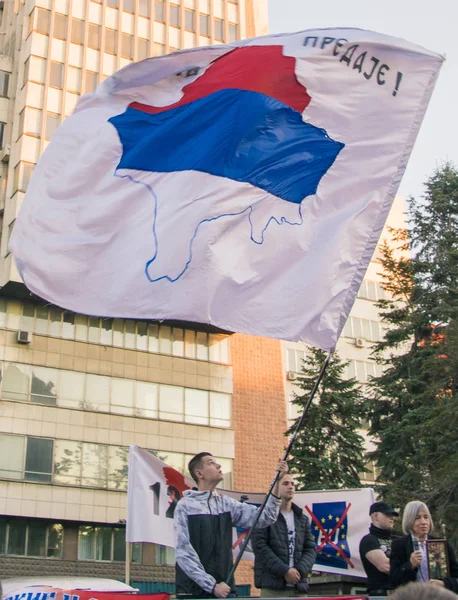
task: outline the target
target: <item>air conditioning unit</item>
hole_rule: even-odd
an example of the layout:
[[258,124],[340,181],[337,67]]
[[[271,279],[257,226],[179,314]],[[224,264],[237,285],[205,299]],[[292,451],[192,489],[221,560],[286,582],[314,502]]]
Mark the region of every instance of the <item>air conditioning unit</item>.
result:
[[364,339],[362,338],[355,338],[355,343],[356,347],[363,348],[365,344],[364,343]]
[[30,344],[32,340],[32,333],[28,331],[23,330],[19,330],[17,333],[17,342],[21,344]]
[[0,154],[0,160],[5,163],[7,163],[9,160],[10,156],[11,148],[9,144],[7,144],[1,149]]
[[292,371],[288,371],[287,374],[287,380],[290,381],[295,381],[297,379],[297,375],[296,373]]

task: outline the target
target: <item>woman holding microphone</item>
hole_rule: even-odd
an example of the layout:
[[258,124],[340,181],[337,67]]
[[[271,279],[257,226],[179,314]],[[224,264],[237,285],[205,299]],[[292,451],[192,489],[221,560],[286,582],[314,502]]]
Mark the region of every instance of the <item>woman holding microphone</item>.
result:
[[435,585],[446,588],[458,593],[458,565],[453,550],[449,545],[450,576],[442,579],[429,579],[426,542],[433,527],[430,511],[424,502],[412,501],[407,504],[404,510],[402,525],[405,536],[393,540],[390,559],[390,577],[394,588],[413,581],[422,582],[429,582]]

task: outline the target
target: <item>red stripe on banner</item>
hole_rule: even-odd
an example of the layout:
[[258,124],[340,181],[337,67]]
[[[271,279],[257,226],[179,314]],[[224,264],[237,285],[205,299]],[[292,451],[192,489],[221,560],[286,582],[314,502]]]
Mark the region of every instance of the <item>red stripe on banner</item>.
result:
[[176,107],[184,105],[224,89],[237,89],[258,92],[276,99],[301,113],[309,103],[311,99],[306,90],[298,81],[295,74],[295,58],[283,55],[283,46],[249,46],[235,49],[216,59],[201,76],[183,88],[183,97],[177,102],[165,107],[157,107],[135,102],[129,105],[133,108],[150,113],[160,113]]

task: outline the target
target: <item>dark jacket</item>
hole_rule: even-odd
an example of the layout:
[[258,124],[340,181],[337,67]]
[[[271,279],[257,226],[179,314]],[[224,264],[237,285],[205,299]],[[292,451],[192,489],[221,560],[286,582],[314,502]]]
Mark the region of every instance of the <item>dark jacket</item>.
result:
[[[289,569],[288,535],[286,522],[281,512],[276,522],[268,528],[256,530],[253,534],[252,542],[255,559],[255,585],[259,588],[286,589],[286,583],[284,576]],[[299,591],[306,592],[308,587],[307,582],[307,575],[312,569],[316,556],[316,546],[314,538],[310,530],[309,520],[298,506],[292,504],[296,534],[294,554],[294,567],[300,572],[301,580],[296,586]]]
[[[410,557],[414,549],[411,535],[410,534],[403,537],[393,540],[390,559],[390,578],[394,588],[417,580],[417,576],[418,568],[413,569],[410,562]],[[458,565],[452,547],[448,545],[450,569],[450,577],[443,578],[445,588],[458,593]],[[436,538],[429,536],[430,540]]]

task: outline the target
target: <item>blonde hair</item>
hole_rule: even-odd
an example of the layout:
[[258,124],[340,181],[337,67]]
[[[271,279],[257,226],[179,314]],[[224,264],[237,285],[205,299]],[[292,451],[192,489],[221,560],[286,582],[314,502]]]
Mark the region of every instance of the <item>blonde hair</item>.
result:
[[404,534],[411,534],[413,526],[415,522],[417,516],[420,510],[424,510],[427,514],[429,518],[430,522],[430,532],[433,528],[433,523],[429,509],[426,504],[420,501],[411,501],[406,505],[404,509],[402,523],[402,527]]

